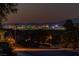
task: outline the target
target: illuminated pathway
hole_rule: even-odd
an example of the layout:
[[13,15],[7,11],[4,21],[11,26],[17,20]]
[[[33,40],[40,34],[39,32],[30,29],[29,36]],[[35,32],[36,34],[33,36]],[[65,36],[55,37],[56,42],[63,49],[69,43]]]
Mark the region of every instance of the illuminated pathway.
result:
[[19,52],[20,50],[20,52],[25,51],[72,51],[75,52],[73,51],[79,52],[79,48],[76,48],[75,50],[71,48],[29,48],[23,47],[19,45],[18,44],[14,50],[15,52]]
[[70,48],[65,48],[57,49],[53,49],[41,48],[15,48],[14,51],[78,51],[79,49],[74,50]]

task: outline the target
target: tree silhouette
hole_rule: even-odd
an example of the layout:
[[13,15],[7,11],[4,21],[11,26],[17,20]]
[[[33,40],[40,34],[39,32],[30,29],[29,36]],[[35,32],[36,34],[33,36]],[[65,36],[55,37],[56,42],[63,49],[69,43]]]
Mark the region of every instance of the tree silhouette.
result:
[[11,13],[16,13],[17,11],[17,7],[16,9],[17,4],[15,3],[0,3],[0,28],[2,28],[2,24],[3,20],[7,20],[7,15]]
[[71,19],[67,19],[63,26],[67,29],[66,32],[64,32],[61,37],[61,38],[63,42],[65,47],[69,46],[69,45],[71,42],[74,49],[78,47],[78,42],[79,42],[78,38],[79,38],[78,36],[79,32],[77,28],[73,23]]
[[73,30],[74,28],[74,26],[72,25],[74,25],[71,19],[67,19],[63,26],[66,27],[67,30]]
[[74,49],[78,47],[79,38],[78,40],[79,36],[78,37],[79,32],[75,31],[66,31],[68,32],[64,32],[61,36],[61,39],[62,45],[60,46],[64,47],[68,47],[71,43],[72,45],[73,50]]

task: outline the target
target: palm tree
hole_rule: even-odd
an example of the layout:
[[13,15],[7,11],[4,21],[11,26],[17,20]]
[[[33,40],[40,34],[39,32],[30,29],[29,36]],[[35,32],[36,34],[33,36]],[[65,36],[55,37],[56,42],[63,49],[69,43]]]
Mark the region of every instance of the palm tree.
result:
[[0,28],[2,28],[2,24],[3,20],[7,20],[7,15],[9,15],[11,13],[16,13],[17,11],[17,7],[16,9],[17,4],[15,3],[0,3]]

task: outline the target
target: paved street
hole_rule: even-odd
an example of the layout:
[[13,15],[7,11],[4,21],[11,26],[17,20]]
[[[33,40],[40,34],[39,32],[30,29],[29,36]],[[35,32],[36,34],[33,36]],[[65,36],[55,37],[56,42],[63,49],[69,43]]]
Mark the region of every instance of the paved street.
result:
[[67,48],[55,49],[50,48],[52,49],[44,48],[25,48],[17,47],[13,50],[16,51],[78,51],[79,49],[78,48],[74,50],[75,49]]

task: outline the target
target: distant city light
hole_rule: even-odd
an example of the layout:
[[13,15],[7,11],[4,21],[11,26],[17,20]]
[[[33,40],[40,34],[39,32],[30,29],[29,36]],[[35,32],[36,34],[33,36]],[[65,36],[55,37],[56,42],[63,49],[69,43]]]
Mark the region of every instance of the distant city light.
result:
[[34,30],[43,29],[48,30],[48,29],[61,30],[65,30],[67,29],[62,26],[57,25],[59,24],[52,25],[54,26],[50,26],[47,24],[40,25],[34,24],[36,25],[4,25],[4,28],[11,29],[12,29],[25,30]]
[[55,27],[59,27],[60,26],[56,24]]

